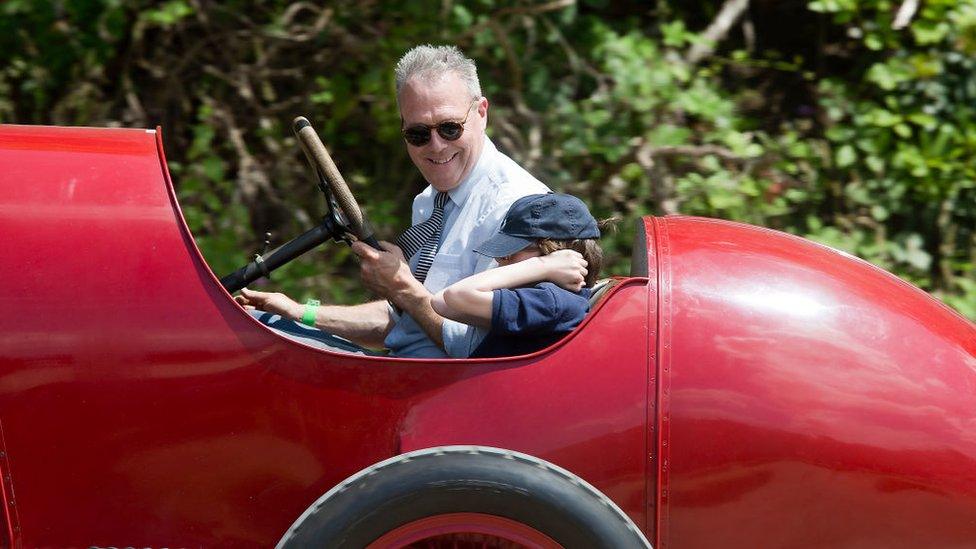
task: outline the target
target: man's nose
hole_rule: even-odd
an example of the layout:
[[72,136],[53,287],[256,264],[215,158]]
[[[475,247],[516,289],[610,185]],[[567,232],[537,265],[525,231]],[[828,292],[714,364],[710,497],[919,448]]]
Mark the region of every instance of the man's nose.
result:
[[433,151],[438,151],[442,150],[446,147],[448,142],[441,137],[436,130],[431,132],[431,138],[428,147]]

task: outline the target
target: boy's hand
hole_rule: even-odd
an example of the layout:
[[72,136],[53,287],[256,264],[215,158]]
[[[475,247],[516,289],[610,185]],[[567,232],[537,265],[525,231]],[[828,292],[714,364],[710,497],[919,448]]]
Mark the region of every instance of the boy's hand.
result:
[[574,292],[579,292],[585,283],[585,277],[588,272],[586,268],[587,264],[580,253],[572,250],[565,249],[556,251],[546,256],[539,257],[546,269],[546,279],[567,290]]

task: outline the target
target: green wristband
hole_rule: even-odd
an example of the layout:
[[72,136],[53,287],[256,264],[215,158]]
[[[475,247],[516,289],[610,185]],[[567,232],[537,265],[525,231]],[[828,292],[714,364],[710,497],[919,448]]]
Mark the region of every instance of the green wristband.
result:
[[302,323],[308,326],[315,327],[316,313],[317,308],[320,306],[320,301],[315,299],[308,299],[305,304],[305,308],[301,320]]

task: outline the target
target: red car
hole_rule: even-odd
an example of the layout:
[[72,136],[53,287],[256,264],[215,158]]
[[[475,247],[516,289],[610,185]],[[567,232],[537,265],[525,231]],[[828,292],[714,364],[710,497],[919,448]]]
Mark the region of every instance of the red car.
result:
[[199,253],[178,206],[157,130],[0,126],[0,406],[1,538],[12,547],[404,547],[654,547],[659,548],[976,547],[976,326],[919,290],[858,259],[794,236],[731,222],[679,216],[640,219],[631,275],[616,279],[580,327],[557,344],[528,356],[478,360],[419,360],[335,354],[294,342],[260,324],[237,305]]

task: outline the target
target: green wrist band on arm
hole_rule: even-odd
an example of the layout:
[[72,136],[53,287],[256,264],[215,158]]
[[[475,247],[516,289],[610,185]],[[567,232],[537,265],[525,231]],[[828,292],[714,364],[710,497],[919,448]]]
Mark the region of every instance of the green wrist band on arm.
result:
[[317,309],[320,305],[320,301],[315,299],[307,299],[301,321],[302,323],[308,326],[315,327],[316,313]]

